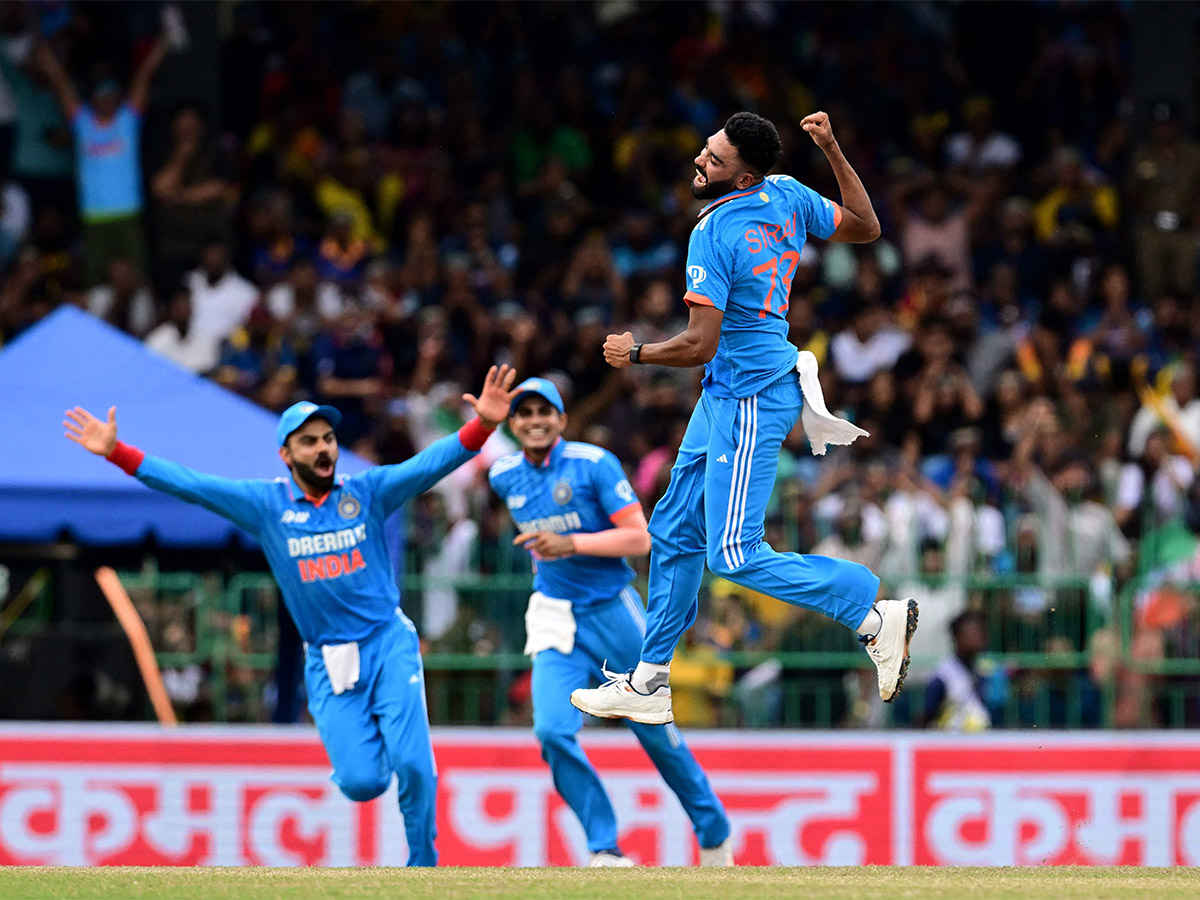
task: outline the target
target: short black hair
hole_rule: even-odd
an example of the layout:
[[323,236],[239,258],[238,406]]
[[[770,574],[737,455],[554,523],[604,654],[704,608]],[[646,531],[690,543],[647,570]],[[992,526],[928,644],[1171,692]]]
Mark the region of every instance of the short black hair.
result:
[[724,126],[725,135],[737,150],[740,157],[760,175],[766,175],[777,163],[782,153],[782,143],[775,125],[771,121],[753,113],[744,111],[736,113],[729,118]]
[[970,624],[975,624],[986,630],[987,628],[987,619],[983,612],[978,610],[965,610],[957,615],[949,624],[949,630],[953,638],[957,639],[965,628]]

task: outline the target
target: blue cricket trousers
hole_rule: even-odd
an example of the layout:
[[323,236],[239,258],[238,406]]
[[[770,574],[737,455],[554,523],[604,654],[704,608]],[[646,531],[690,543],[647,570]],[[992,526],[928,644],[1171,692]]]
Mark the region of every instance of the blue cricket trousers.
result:
[[[635,666],[644,631],[644,612],[638,592],[628,586],[613,600],[574,613],[576,621],[575,646],[569,655],[553,649],[541,650],[533,659],[532,690],[535,734],[541,744],[543,757],[550,767],[555,787],[582,823],[590,852],[617,847],[617,823],[613,807],[599,776],[576,740],[582,724],[583,714],[569,702],[571,691],[592,686],[601,676],[601,667],[606,659],[610,671],[624,671]],[[701,847],[716,847],[730,835],[730,825],[723,807],[676,726],[649,725],[626,722],[688,814]]]
[[355,686],[339,695],[334,695],[319,646],[308,646],[305,673],[310,711],[334,769],[332,778],[346,797],[355,801],[368,801],[386,792],[394,772],[397,777],[399,801],[409,848],[408,866],[437,866],[437,853],[435,848],[437,775],[431,741],[418,636],[412,622],[398,610],[396,617],[359,645],[360,677]]
[[776,552],[764,540],[765,510],[774,485],[780,447],[798,419],[802,401],[798,377],[791,372],[749,398],[720,398],[703,393],[690,419],[665,494],[655,508],[649,524],[652,542],[646,634],[641,659],[649,663],[668,664],[680,637],[695,621],[704,564],[719,577],[789,603],[816,610],[855,630],[875,601],[880,580],[861,564],[819,556]]

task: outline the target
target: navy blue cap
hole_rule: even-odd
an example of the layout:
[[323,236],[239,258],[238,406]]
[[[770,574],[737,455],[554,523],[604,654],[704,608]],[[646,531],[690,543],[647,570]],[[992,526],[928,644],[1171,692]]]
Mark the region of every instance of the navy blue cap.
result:
[[527,395],[537,395],[548,401],[560,414],[566,411],[559,391],[552,381],[547,379],[535,377],[527,379],[516,387],[517,392],[510,406],[509,416],[514,414],[519,404]]
[[320,405],[307,401],[302,401],[293,405],[283,412],[279,420],[276,433],[277,443],[282,447],[290,435],[315,416],[325,419],[334,429],[340,423],[342,416],[336,408],[326,405]]

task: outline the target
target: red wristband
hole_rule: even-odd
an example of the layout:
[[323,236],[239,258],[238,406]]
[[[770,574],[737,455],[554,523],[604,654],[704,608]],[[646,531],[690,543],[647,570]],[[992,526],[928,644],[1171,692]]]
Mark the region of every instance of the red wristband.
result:
[[145,457],[145,453],[139,449],[118,440],[112,452],[108,455],[107,459],[131,476],[135,474]]
[[458,432],[460,441],[466,449],[473,451],[479,451],[495,429],[487,426],[477,416],[460,428]]

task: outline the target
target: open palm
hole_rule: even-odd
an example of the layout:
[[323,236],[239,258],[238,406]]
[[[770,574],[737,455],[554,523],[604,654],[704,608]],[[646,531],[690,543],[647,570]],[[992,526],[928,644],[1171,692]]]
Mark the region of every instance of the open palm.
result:
[[505,363],[499,367],[493,366],[488,371],[483,388],[478,398],[471,394],[464,394],[462,398],[465,402],[470,403],[481,420],[489,427],[494,427],[506,418],[515,392],[512,389],[516,376],[516,370]]
[[106,423],[86,410],[78,406],[65,412],[67,419],[62,423],[67,430],[65,436],[79,444],[94,454],[107,457],[111,454],[117,444],[117,426],[115,416],[116,406],[110,407]]

